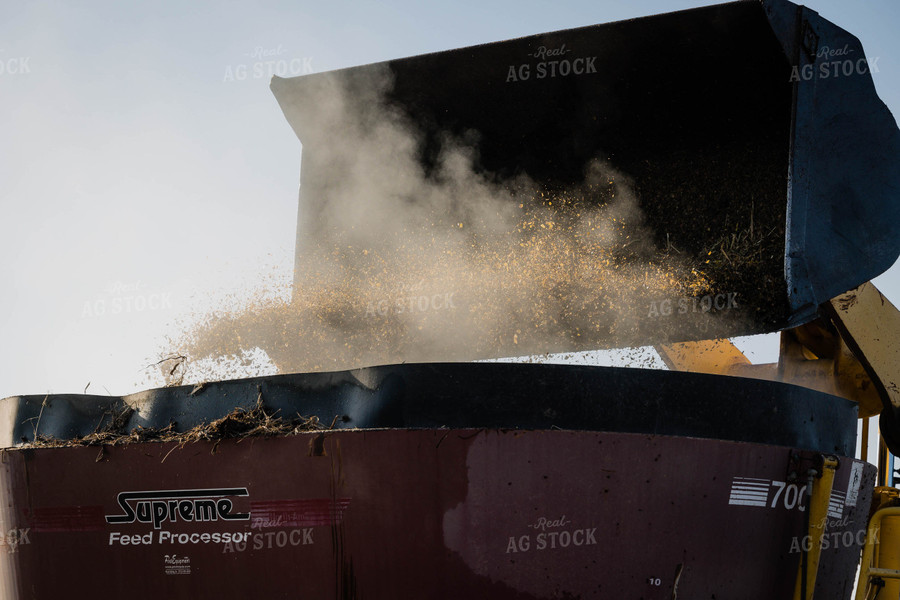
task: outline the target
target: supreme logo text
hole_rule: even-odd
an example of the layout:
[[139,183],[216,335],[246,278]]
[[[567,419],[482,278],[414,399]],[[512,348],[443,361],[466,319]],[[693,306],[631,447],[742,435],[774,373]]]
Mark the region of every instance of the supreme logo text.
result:
[[233,501],[228,497],[249,496],[246,488],[217,488],[213,489],[203,489],[120,492],[116,498],[123,514],[106,516],[107,524],[140,523],[152,523],[154,529],[158,529],[166,522],[202,522],[222,520],[231,521],[250,520],[250,513],[233,512]]

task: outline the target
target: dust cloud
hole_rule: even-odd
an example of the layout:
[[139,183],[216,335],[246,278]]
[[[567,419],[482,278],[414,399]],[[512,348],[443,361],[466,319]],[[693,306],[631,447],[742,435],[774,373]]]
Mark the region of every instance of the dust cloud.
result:
[[[563,189],[553,189],[524,175],[502,180],[479,167],[478,132],[470,131],[461,136],[441,135],[439,149],[429,148],[423,132],[387,100],[392,83],[388,73],[372,68],[364,78],[318,77],[297,102],[316,109],[298,131],[305,145],[295,272],[289,295],[265,282],[225,310],[203,313],[182,324],[160,356],[169,384],[282,372],[326,371],[402,362],[460,361],[620,347],[646,338],[647,316],[658,297],[699,297],[711,291],[711,283],[697,260],[687,260],[671,248],[658,248],[646,224],[631,180],[601,157],[584,165],[583,180]],[[651,325],[662,332],[661,321]]]

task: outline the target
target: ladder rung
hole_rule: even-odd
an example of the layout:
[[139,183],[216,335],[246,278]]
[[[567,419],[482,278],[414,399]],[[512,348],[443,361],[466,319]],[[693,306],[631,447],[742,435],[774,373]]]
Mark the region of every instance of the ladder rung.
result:
[[870,568],[865,571],[869,577],[879,577],[895,579],[900,579],[900,570],[888,569],[874,568]]

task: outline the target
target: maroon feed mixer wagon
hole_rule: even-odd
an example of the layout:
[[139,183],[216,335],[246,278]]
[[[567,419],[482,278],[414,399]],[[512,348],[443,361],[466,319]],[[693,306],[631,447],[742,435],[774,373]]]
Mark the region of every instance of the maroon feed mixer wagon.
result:
[[[272,91],[303,146],[299,215],[290,342],[264,348],[282,375],[157,389],[121,397],[66,395],[11,397],[2,401],[0,598],[59,598],[83,589],[108,598],[610,598],[846,599],[852,591],[873,503],[876,468],[855,457],[857,417],[880,414],[884,439],[898,447],[891,356],[861,324],[896,327],[896,311],[865,283],[891,266],[900,252],[900,130],[875,91],[859,40],[809,10],[782,0],[751,0],[594,26],[271,82]],[[671,370],[472,361],[641,345],[655,345]],[[782,330],[782,359],[774,366],[752,366],[726,341],[709,340]]]

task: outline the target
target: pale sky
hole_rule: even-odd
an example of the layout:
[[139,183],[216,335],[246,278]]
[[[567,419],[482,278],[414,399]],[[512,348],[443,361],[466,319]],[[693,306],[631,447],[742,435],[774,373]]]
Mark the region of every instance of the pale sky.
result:
[[[436,4],[407,2],[178,2],[162,0],[144,4],[117,2],[55,2],[5,3],[0,27],[0,293],[0,397],[30,393],[82,392],[123,394],[139,390],[143,369],[179,316],[201,313],[218,297],[263,282],[291,279],[301,147],[268,89],[270,73],[252,65],[269,60],[283,60],[292,76],[545,32],[713,4],[689,0],[487,1]],[[900,111],[900,3],[895,0],[811,0],[807,5],[861,39],[867,56],[879,58],[874,80],[878,93],[895,115]],[[875,282],[895,304],[900,302],[900,271],[897,266]],[[751,52],[734,60],[754,60]]]

